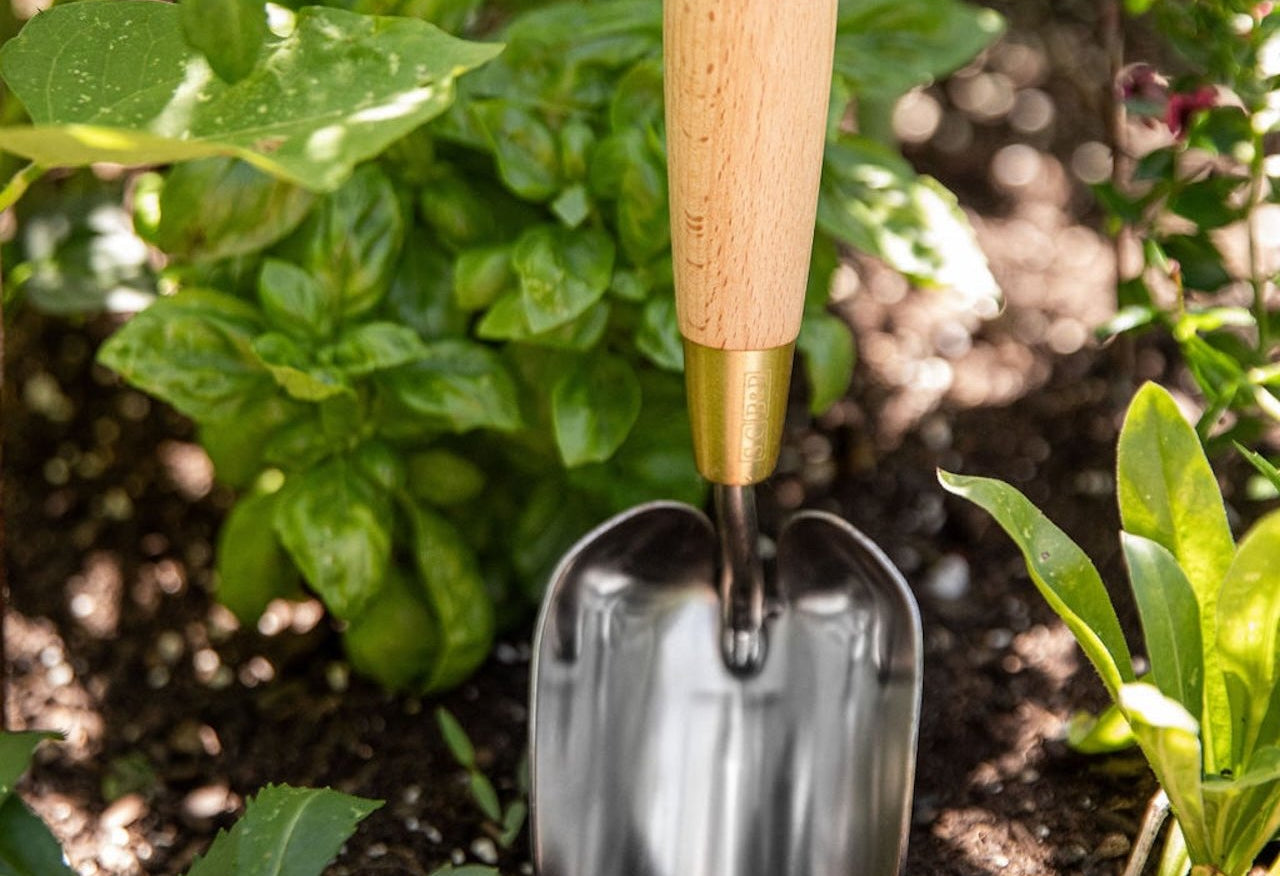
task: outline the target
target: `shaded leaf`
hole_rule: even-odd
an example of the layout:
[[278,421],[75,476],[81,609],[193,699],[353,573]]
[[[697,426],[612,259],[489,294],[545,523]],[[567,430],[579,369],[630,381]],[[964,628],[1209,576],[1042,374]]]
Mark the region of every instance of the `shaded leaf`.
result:
[[216,593],[218,601],[232,611],[244,626],[253,628],[272,599],[301,595],[299,575],[278,537],[273,524],[276,512],[278,493],[259,491],[242,497],[227,515],[218,533],[216,557],[217,582]]
[[609,286],[614,260],[614,244],[611,237],[598,229],[573,230],[545,225],[531,228],[517,240],[512,257],[512,264],[519,278],[523,306],[530,330],[539,333],[559,326],[584,312],[599,300]]
[[474,747],[464,729],[454,716],[445,707],[438,707],[435,712],[435,716],[440,733],[456,762],[465,769],[472,770],[476,765]]
[[1204,668],[1198,603],[1193,589],[1172,554],[1160,544],[1142,536],[1122,531],[1121,541],[1143,629],[1152,680],[1164,695],[1179,702],[1193,715],[1199,714],[1203,705]]
[[290,262],[268,257],[263,264],[258,283],[258,294],[265,316],[276,328],[290,335],[304,339],[319,340],[327,338],[332,332],[340,315],[340,297],[332,293],[308,272]]
[[297,13],[294,28],[285,36],[268,38],[261,63],[246,77],[230,86],[216,78],[205,60],[186,45],[181,35],[179,6],[139,0],[57,6],[31,19],[19,35],[0,49],[0,73],[31,115],[34,125],[0,127],[0,146],[45,166],[76,166],[102,161],[130,164],[158,164],[214,155],[236,155],[269,172],[316,190],[334,189],[363,161],[450,106],[456,76],[492,58],[501,47],[462,42],[422,21],[409,18],[367,16],[332,8],[308,7]]
[[344,331],[333,346],[324,352],[336,367],[346,374],[354,376],[362,376],[378,371],[394,368],[416,361],[429,353],[429,347],[411,327],[389,322],[367,322],[358,324]]
[[635,422],[641,408],[641,391],[639,382],[630,365],[621,357],[603,355],[581,361],[558,381],[552,392],[552,417],[557,444],[566,466],[570,467],[608,459],[624,441]]
[[18,781],[27,769],[37,747],[45,740],[60,738],[58,733],[43,731],[7,732],[0,732],[0,801],[6,799],[14,790]]
[[425,354],[415,362],[378,375],[379,384],[392,404],[435,428],[461,433],[480,428],[509,431],[519,427],[521,422],[514,381],[499,357],[492,351],[476,343],[462,340],[444,340],[428,343]]
[[179,6],[182,33],[188,45],[204,55],[212,68],[224,82],[233,83],[245,78],[254,67],[268,35],[266,12],[262,0],[182,0]]
[[360,615],[349,622],[342,636],[344,649],[354,669],[391,691],[417,691],[434,670],[440,656],[443,633],[440,621],[430,609],[420,587],[401,569],[391,566],[376,597]]
[[803,364],[809,387],[809,410],[814,417],[825,413],[832,405],[843,397],[849,386],[855,362],[854,338],[851,329],[842,319],[824,312],[811,312],[805,315],[797,341],[797,348],[803,357]]
[[65,863],[61,846],[43,821],[31,811],[17,795],[8,795],[0,805],[0,876],[75,876],[75,872]]

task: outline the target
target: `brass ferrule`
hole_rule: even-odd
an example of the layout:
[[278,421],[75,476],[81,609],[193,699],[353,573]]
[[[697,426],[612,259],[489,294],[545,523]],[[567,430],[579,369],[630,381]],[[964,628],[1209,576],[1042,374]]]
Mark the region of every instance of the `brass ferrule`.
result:
[[686,385],[696,463],[703,477],[714,483],[729,485],[749,485],[767,479],[776,467],[786,410],[794,348],[794,343],[763,350],[726,350],[707,347],[684,339]]

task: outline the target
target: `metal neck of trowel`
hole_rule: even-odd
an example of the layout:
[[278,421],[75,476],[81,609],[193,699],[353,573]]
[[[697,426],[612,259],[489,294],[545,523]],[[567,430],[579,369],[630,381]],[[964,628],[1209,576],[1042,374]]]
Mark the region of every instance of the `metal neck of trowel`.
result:
[[737,675],[751,676],[762,669],[767,651],[764,572],[758,549],[759,534],[753,484],[766,479],[776,467],[785,415],[794,343],[763,350],[731,351],[706,347],[685,339],[686,391],[691,419],[695,457],[700,472],[714,485],[714,503],[721,550],[720,594],[722,656],[727,667]]

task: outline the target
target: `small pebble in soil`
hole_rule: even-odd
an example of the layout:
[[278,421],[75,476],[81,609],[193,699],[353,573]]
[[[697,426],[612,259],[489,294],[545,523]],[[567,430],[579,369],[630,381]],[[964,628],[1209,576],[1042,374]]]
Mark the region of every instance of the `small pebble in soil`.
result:
[[1040,839],[1047,839],[1051,834],[1050,828],[1046,825],[1040,824],[1035,827],[1034,832],[1035,836]]
[[378,859],[386,856],[388,852],[388,846],[384,843],[378,842],[370,845],[366,850],[366,857],[370,859]]
[[493,865],[497,863],[498,859],[498,853],[496,845],[492,839],[487,837],[481,837],[472,842],[470,848],[471,853],[475,858],[488,865]]
[[1132,846],[1129,840],[1124,834],[1113,832],[1105,835],[1094,852],[1099,859],[1107,860],[1119,858],[1127,854]]
[[520,662],[520,655],[516,647],[508,643],[503,642],[498,644],[495,649],[494,655],[498,662],[508,666]]
[[1087,857],[1088,851],[1081,845],[1077,843],[1071,843],[1059,848],[1056,852],[1054,856],[1057,863],[1064,866],[1069,866],[1078,864]]
[[1002,854],[996,854],[991,858],[991,862],[996,868],[1001,869],[1007,868],[1010,863],[1010,859],[1006,856]]
[[226,785],[220,784],[212,784],[203,786],[192,791],[184,799],[182,805],[184,813],[193,818],[202,819],[212,818],[231,808],[232,803],[230,791]]
[[410,805],[416,804],[421,797],[422,790],[421,787],[415,784],[411,784],[402,789],[401,796],[404,803]]
[[961,600],[968,592],[970,583],[970,571],[968,561],[958,554],[947,554],[942,557],[926,572],[924,583],[926,591],[936,599],[949,602]]
[[427,824],[422,829],[422,831],[430,843],[437,844],[442,843],[443,836],[440,830],[433,825]]
[[466,853],[461,849],[455,849],[451,852],[450,859],[455,866],[460,866],[464,864],[466,860]]

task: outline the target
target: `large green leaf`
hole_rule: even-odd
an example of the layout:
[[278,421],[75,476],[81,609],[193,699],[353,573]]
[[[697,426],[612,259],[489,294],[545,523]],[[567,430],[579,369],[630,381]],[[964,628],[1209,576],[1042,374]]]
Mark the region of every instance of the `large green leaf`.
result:
[[1131,656],[1104,584],[1089,558],[1066,534],[1049,520],[1021,493],[1007,484],[993,479],[957,475],[940,471],[939,479],[945,489],[978,505],[988,512],[1015,542],[1023,554],[1032,579],[1041,593],[1067,625],[1097,670],[1112,696],[1116,697],[1123,684],[1134,681]]
[[410,520],[413,556],[419,583],[441,632],[440,646],[434,664],[423,681],[423,691],[441,690],[457,685],[471,674],[489,653],[494,633],[493,603],[486,591],[474,557],[457,529],[444,517],[410,500],[402,504]]
[[1255,858],[1280,829],[1280,748],[1267,746],[1257,750],[1245,769],[1236,777],[1207,776],[1204,783],[1204,793],[1206,820],[1216,841],[1221,868],[1225,873],[1242,876],[1251,871]]
[[218,76],[226,82],[233,83],[250,75],[268,35],[267,16],[262,0],[183,0],[180,4],[180,21],[184,38],[191,47],[203,54]]
[[1152,679],[1164,695],[1179,702],[1193,715],[1199,714],[1203,707],[1204,668],[1198,605],[1192,588],[1172,554],[1161,545],[1142,536],[1122,532],[1121,541],[1143,629]]
[[276,598],[300,594],[300,576],[277,536],[274,526],[278,493],[259,491],[242,497],[227,515],[218,533],[216,597],[247,626],[254,626],[270,602]]
[[391,554],[392,513],[389,498],[343,457],[336,457],[289,478],[279,496],[274,521],[276,532],[303,575],[333,613],[341,618],[357,617],[382,586]]
[[1237,764],[1249,759],[1257,746],[1280,742],[1280,727],[1271,708],[1280,671],[1280,565],[1280,515],[1279,511],[1270,513],[1252,527],[1243,539],[1223,582],[1218,603],[1218,647],[1223,671],[1227,674],[1233,727],[1237,730],[1232,761]]
[[439,619],[433,614],[422,593],[401,569],[392,566],[376,599],[358,616],[349,622],[342,636],[344,649],[354,669],[390,690],[404,691],[416,690],[435,668],[440,658],[443,631]]
[[519,279],[524,308],[529,327],[535,333],[550,330],[583,313],[601,298],[609,286],[614,263],[615,247],[612,238],[601,230],[590,228],[571,230],[549,225],[532,227],[519,238],[513,251],[512,262]]
[[850,384],[856,356],[852,331],[845,321],[831,314],[819,311],[806,313],[797,341],[797,348],[803,357],[804,372],[809,384],[809,409],[812,415],[821,415],[844,395]]
[[641,387],[635,372],[626,360],[613,355],[601,355],[582,359],[559,380],[551,392],[552,416],[557,445],[566,466],[571,467],[607,459],[619,448],[632,429],[641,408]]
[[1004,22],[996,11],[953,0],[840,0],[835,62],[835,72],[850,81],[857,93],[870,99],[892,100],[913,87],[925,84],[964,65],[1003,32]]
[[[460,432],[481,428],[509,431],[518,427],[521,422],[514,381],[501,360],[493,351],[473,342],[461,340],[443,340],[426,344],[427,351],[418,361],[380,374],[377,378],[392,407],[390,414],[400,419],[417,418],[423,427]],[[389,423],[393,430],[415,432],[414,423]]]
[[1206,824],[1202,772],[1202,753],[1198,723],[1179,703],[1166,697],[1149,683],[1131,683],[1123,686],[1118,692],[1116,699],[1161,786],[1168,796],[1175,816],[1181,828],[1193,863],[1213,862],[1214,843]]
[[38,745],[45,740],[58,738],[59,734],[45,731],[28,731],[26,732],[0,732],[0,802],[13,792],[19,779],[26,770]]
[[225,876],[232,871],[238,876],[319,876],[362,820],[382,805],[381,801],[359,798],[328,789],[312,789],[267,785],[248,801],[244,816],[227,832],[218,835],[209,854],[195,863],[186,876]]
[[219,293],[190,289],[172,297],[160,299],[125,323],[99,350],[99,362],[121,374],[129,382],[167,402],[197,421],[220,420],[235,413],[244,398],[251,395],[269,375],[252,349],[250,339],[261,326],[259,313],[240,299]]
[[258,279],[258,296],[267,319],[278,329],[292,336],[307,340],[324,340],[331,334],[340,315],[339,295],[330,293],[329,289],[306,271],[290,262],[268,257],[264,262]]
[[75,872],[65,864],[61,847],[45,823],[29,809],[17,795],[9,795],[0,805],[0,876],[75,876]]
[[430,354],[429,348],[412,328],[392,322],[367,322],[355,325],[343,332],[333,346],[323,352],[327,359],[347,375],[361,376],[407,364]]
[[1117,494],[1123,530],[1157,542],[1173,555],[1194,591],[1199,610],[1205,679],[1202,729],[1209,773],[1227,765],[1231,755],[1230,713],[1217,652],[1218,593],[1235,550],[1217,482],[1194,430],[1184,419],[1169,393],[1154,383],[1147,383],[1134,395],[1117,443]]
[[455,77],[495,56],[500,46],[466,43],[416,19],[367,16],[332,8],[306,7],[291,24],[269,38],[256,67],[232,86],[218,79],[203,56],[186,46],[177,5],[140,0],[59,5],[35,17],[0,52],[0,74],[27,109],[35,125],[0,127],[0,146],[44,166],[78,166],[100,161],[134,164],[164,163],[219,154],[239,156],[267,171],[316,190],[336,188],[358,164],[451,105]]
[[954,290],[975,301],[998,299],[999,290],[967,219],[953,194],[932,178],[917,174],[899,154],[864,137],[845,136],[827,144],[817,220],[821,231],[882,260],[920,286]]

